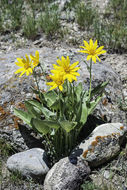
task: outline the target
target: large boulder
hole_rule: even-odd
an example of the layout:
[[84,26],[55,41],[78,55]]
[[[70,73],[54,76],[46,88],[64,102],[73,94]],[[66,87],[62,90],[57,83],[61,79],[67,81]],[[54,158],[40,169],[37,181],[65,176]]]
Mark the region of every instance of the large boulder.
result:
[[87,163],[88,162],[85,162],[81,159],[80,158],[76,164],[72,164],[69,160],[68,157],[62,159],[58,162],[51,168],[46,176],[44,183],[44,190],[77,190],[81,183],[83,179],[89,175],[90,171],[90,169]]
[[[32,76],[26,77],[25,75],[20,78],[14,75],[14,72],[19,68],[14,63],[17,57],[24,57],[27,52],[28,56],[30,53],[34,54],[37,49],[35,47],[30,49],[18,49],[20,50],[10,52],[6,54],[1,54],[2,60],[1,58],[1,63],[4,67],[0,67],[0,84],[1,96],[0,103],[9,113],[4,116],[0,121],[1,128],[0,131],[0,138],[4,139],[9,142],[19,151],[25,150],[29,148],[40,147],[38,143],[42,144],[38,138],[35,144],[34,142],[36,139],[32,137],[30,140],[30,131],[24,132],[21,127],[16,131],[13,118],[13,109],[17,104],[22,102],[28,98],[32,98],[32,94],[30,90],[31,80]],[[122,96],[122,85],[120,75],[111,68],[110,63],[113,62],[116,56],[112,58],[112,61],[109,59],[106,63],[106,61],[110,55],[106,55],[104,62],[93,64],[92,69],[92,88],[101,83],[108,80],[109,82],[105,90],[105,95],[97,106],[95,112],[94,110],[94,115],[99,118],[108,122],[122,122],[125,126],[127,121],[126,118],[126,113],[120,109],[118,105],[118,101]],[[80,67],[81,67],[80,72],[81,76],[78,78],[78,82],[82,82],[85,90],[89,88],[89,73],[85,64],[82,60],[86,59],[85,55],[81,55],[80,53],[77,53],[78,49],[67,47],[62,48],[60,47],[56,49],[52,48],[44,47],[38,50],[40,54],[40,61],[44,69],[49,73],[53,63],[56,63],[57,55],[60,59],[62,55],[65,56],[69,55],[71,62],[79,61]],[[41,81],[40,85],[42,89],[46,89],[45,81]],[[122,58],[115,63],[121,62]]]
[[23,176],[30,177],[41,177],[45,175],[48,172],[49,168],[48,169],[46,154],[44,150],[39,148],[34,148],[23,152],[17,153],[13,155],[9,158],[8,157],[7,163],[7,167],[10,171],[14,172],[18,172],[17,171],[23,175]]
[[120,123],[106,123],[108,124],[104,124],[100,125],[94,129],[92,133],[84,141],[80,143],[78,147],[75,148],[72,152],[70,156],[70,161],[73,162],[77,157],[77,159],[81,158],[89,163],[89,166],[94,167],[96,167],[110,160],[119,153],[120,149],[120,147],[124,139],[127,132],[127,127],[124,126]]

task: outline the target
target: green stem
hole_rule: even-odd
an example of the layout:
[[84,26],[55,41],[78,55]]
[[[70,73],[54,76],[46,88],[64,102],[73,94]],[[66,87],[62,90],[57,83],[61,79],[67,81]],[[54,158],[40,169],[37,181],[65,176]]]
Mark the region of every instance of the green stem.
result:
[[67,92],[67,97],[69,94],[69,86],[67,78],[66,80]]
[[92,59],[90,59],[90,71],[89,69],[90,75],[90,83],[89,94],[89,98],[91,98],[91,88],[92,76],[92,72],[91,74],[92,68]]
[[59,102],[60,114],[60,119],[62,115],[62,110],[60,97],[60,89],[59,92]]
[[90,71],[90,68],[86,61],[84,59],[84,62],[86,65],[88,71]]
[[34,75],[32,76],[34,76],[37,87],[37,88],[39,92],[39,87],[36,75],[36,72],[34,70],[33,73]]
[[74,106],[75,104],[75,90],[74,83],[72,83],[72,94],[73,100],[72,98],[73,102],[73,107],[76,107]]
[[41,64],[39,62],[39,65],[44,76],[45,80],[47,80],[46,77],[46,75],[43,69]]
[[36,73],[37,72],[33,71],[33,76],[34,76],[37,87],[39,94],[39,96],[42,103],[42,99],[39,87],[37,79]]

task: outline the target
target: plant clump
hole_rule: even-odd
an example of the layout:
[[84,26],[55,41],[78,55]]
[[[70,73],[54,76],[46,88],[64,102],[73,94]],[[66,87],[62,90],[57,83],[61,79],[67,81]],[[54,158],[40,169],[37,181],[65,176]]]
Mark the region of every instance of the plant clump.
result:
[[27,124],[34,130],[42,135],[45,139],[45,148],[48,152],[50,158],[53,163],[60,159],[61,157],[66,156],[70,153],[75,146],[79,137],[81,131],[83,127],[86,122],[88,117],[94,110],[96,106],[102,98],[104,89],[108,82],[104,82],[96,87],[92,89],[91,84],[92,80],[92,76],[91,72],[92,68],[92,63],[96,63],[96,58],[100,61],[98,55],[102,54],[106,52],[101,45],[98,49],[97,39],[94,44],[92,39],[90,39],[89,43],[86,41],[84,41],[85,46],[80,47],[84,49],[79,52],[87,54],[87,61],[84,60],[84,62],[87,66],[90,76],[90,86],[89,90],[85,91],[83,89],[82,83],[76,84],[77,80],[80,75],[78,71],[80,70],[79,63],[78,61],[71,63],[69,56],[66,57],[62,56],[61,59],[57,59],[57,64],[53,64],[53,68],[50,72],[52,73],[48,76],[51,81],[47,81],[47,77],[44,75],[46,82],[47,86],[50,86],[49,90],[45,92],[40,89],[38,72],[39,66],[43,74],[44,73],[43,68],[39,60],[39,53],[37,50],[34,55],[36,56],[30,55],[30,59],[26,53],[26,58],[17,58],[17,62],[14,63],[21,68],[16,71],[15,74],[21,73],[19,77],[26,73],[27,76],[33,74],[34,80],[35,78],[36,88],[32,90],[39,98],[25,101],[25,106],[28,112],[14,108],[15,115],[21,119]]

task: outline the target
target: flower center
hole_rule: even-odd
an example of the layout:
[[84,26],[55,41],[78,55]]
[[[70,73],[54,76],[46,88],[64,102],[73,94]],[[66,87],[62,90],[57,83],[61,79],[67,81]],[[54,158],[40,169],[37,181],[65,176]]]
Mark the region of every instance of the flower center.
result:
[[70,73],[70,68],[71,67],[68,66],[64,67],[65,73]]
[[95,50],[94,49],[90,49],[89,52],[90,55],[95,55]]
[[63,80],[63,76],[59,76],[55,81],[55,82],[58,86],[62,85],[64,81]]
[[30,67],[29,63],[26,62],[24,65],[24,69],[26,69],[26,70]]
[[63,80],[58,80],[60,79],[56,80],[56,83],[59,87],[62,83],[63,85]]

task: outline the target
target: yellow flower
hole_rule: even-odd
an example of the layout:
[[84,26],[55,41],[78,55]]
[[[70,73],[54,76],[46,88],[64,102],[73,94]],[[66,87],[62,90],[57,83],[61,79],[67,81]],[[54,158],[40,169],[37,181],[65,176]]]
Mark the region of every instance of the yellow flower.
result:
[[36,50],[35,55],[34,57],[31,53],[30,55],[31,61],[32,59],[33,68],[35,68],[39,63],[39,52],[37,51]]
[[33,72],[31,60],[30,62],[28,55],[26,53],[26,59],[24,58],[17,58],[17,61],[19,62],[15,62],[16,65],[20,67],[22,67],[16,71],[15,74],[22,72],[21,73],[19,77],[21,77],[25,72],[27,76],[31,73]]
[[91,38],[88,45],[88,42],[86,41],[84,41],[84,45],[86,46],[79,46],[85,50],[82,50],[78,51],[84,53],[88,54],[87,59],[87,60],[92,59],[93,62],[96,63],[96,58],[100,61],[101,61],[99,57],[97,56],[105,53],[107,52],[105,50],[101,50],[105,47],[103,46],[102,46],[98,48],[96,47],[98,47],[97,43],[97,39],[94,44]]
[[52,90],[58,87],[60,90],[61,92],[63,90],[63,86],[62,86],[64,82],[63,75],[59,73],[54,74],[56,75],[50,75],[50,78],[54,81],[45,83],[50,86],[53,86],[48,90]]
[[68,82],[72,82],[74,80],[76,81],[77,80],[76,76],[80,76],[80,74],[76,72],[76,71],[80,69],[80,67],[75,67],[77,66],[79,62],[76,62],[71,65],[70,64],[70,60],[68,56],[66,57],[68,58],[64,58],[62,55],[61,60],[59,59],[56,61],[58,64],[59,65],[53,64],[53,68],[56,70],[51,70],[51,72],[55,74],[56,73],[62,73],[63,75],[64,80],[67,79],[70,81]]

